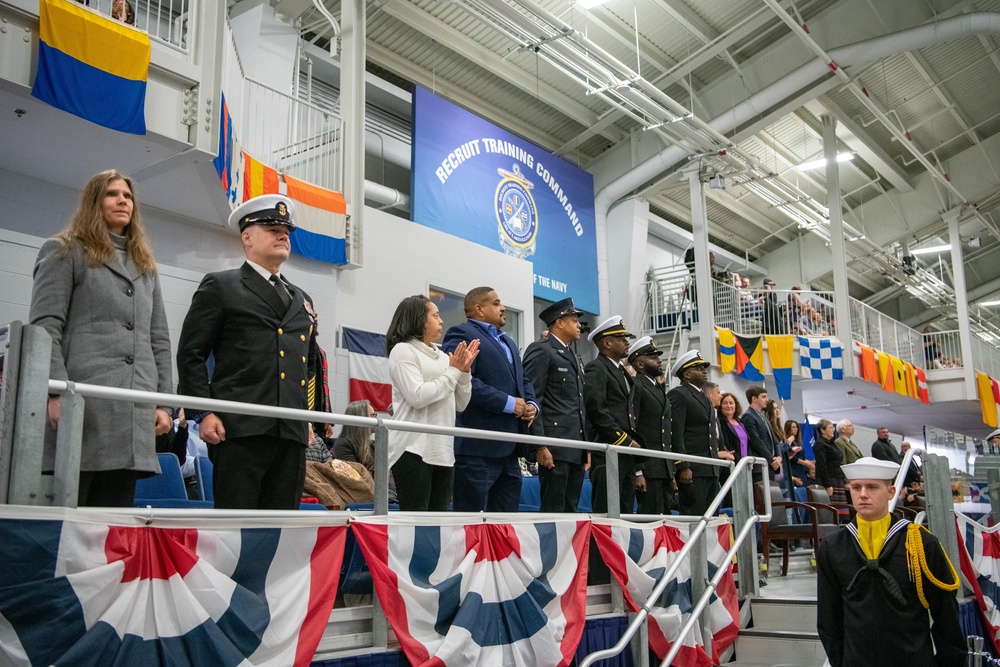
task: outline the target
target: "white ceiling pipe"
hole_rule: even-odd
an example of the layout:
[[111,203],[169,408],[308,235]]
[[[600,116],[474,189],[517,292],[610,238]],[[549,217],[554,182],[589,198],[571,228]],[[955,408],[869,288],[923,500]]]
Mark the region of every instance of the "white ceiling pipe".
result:
[[383,205],[388,208],[398,207],[405,210],[409,210],[409,196],[395,189],[369,180],[364,180],[364,195],[366,199],[370,200]]
[[[974,12],[833,49],[827,53],[842,67],[865,64],[909,50],[916,50],[933,44],[979,34],[1000,34],[1000,13]],[[688,155],[684,149],[671,146],[607,184],[595,195],[595,212],[600,306],[602,315],[606,315],[610,296],[608,277],[609,265],[606,240],[607,230],[607,213],[612,205],[634,189],[670,170]],[[727,133],[759,115],[762,109],[768,109],[831,73],[830,67],[820,61],[813,59],[708,123],[716,132]]]

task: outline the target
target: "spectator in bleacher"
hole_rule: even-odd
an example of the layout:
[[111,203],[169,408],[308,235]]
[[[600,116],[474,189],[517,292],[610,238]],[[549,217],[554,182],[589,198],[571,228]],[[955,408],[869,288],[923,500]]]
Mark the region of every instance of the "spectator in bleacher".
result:
[[877,428],[877,440],[872,444],[871,449],[872,458],[889,461],[900,465],[903,459],[899,452],[889,438],[889,429],[884,426]]
[[[718,455],[720,459],[736,462],[748,454],[748,438],[745,429],[739,419],[742,413],[742,408],[734,393],[722,393],[717,411],[720,435]],[[721,467],[719,481],[720,485],[724,484],[730,475],[730,470]],[[723,501],[723,507],[732,507],[731,491]]]
[[[582,363],[571,346],[581,338],[580,311],[576,309],[572,299],[568,298],[553,304],[542,311],[540,317],[547,327],[548,336],[529,345],[524,354],[523,365],[524,373],[530,381],[540,404],[540,418],[533,422],[530,433],[536,435],[574,440],[585,440],[586,415],[584,401],[584,371]],[[587,451],[578,449],[542,446],[534,449],[540,485],[541,512],[576,512],[583,484]]]
[[764,292],[762,299],[763,333],[766,335],[778,335],[788,333],[789,328],[787,324],[787,319],[784,311],[785,305],[778,302],[778,298],[774,291],[775,282],[769,278],[765,278],[761,288]]
[[[143,228],[132,180],[114,169],[93,176],[83,191],[76,211],[66,228],[42,246],[36,259],[29,323],[42,326],[52,336],[51,379],[167,393],[172,391],[170,344],[166,316],[155,261]],[[154,438],[172,429],[171,409],[106,399],[86,399],[80,465],[79,505],[132,507],[136,480],[159,472]],[[57,395],[49,398],[43,470],[52,470],[60,401]]]
[[[825,419],[821,419],[816,426],[816,434],[813,447],[816,463],[816,474],[817,482],[826,489],[831,498],[834,499],[834,489],[843,489],[845,485],[845,477],[841,468],[842,460],[839,449],[833,444],[834,430],[833,423]],[[835,499],[839,502],[847,501],[845,497]]]
[[[912,483],[922,481],[922,466],[916,462],[920,459],[915,457],[911,459],[910,465],[904,480],[904,486],[909,487]],[[900,444],[901,455],[901,459],[904,458],[911,447],[911,444],[905,440]]]
[[834,442],[841,454],[843,464],[852,464],[863,456],[859,449],[853,442],[851,438],[855,431],[853,423],[848,419],[842,419],[837,423],[836,428],[838,436]]
[[[764,411],[768,402],[768,398],[765,388],[761,386],[749,387],[746,393],[748,408],[743,414],[741,419],[748,436],[748,445],[751,455],[763,458],[770,462],[769,471],[769,478],[774,479],[776,473],[781,471],[781,459],[777,450],[778,442],[773,433]],[[763,477],[758,468],[754,468],[753,481],[762,481]]]
[[[470,369],[479,353],[479,341],[459,342],[452,353],[445,353],[434,343],[442,337],[443,324],[436,305],[422,294],[404,298],[392,317],[386,336],[393,396],[393,419],[442,426],[455,426],[456,413],[467,409],[473,390]],[[452,496],[455,468],[454,436],[391,430],[389,434],[389,461],[397,487],[400,509],[404,511],[446,511]]]
[[[177,357],[179,394],[287,408],[322,411],[322,369],[317,365],[316,312],[308,295],[287,280],[280,270],[290,255],[290,234],[295,233],[294,204],[283,195],[264,195],[247,200],[230,214],[228,226],[239,233],[246,260],[239,268],[205,275],[194,295],[181,331]],[[199,435],[210,447],[214,467],[213,482],[216,509],[298,509],[304,483],[307,424],[302,421],[188,410],[188,417],[200,422]],[[207,363],[211,357],[215,361],[210,378]]]
[[113,0],[111,14],[113,18],[129,25],[135,25],[135,12],[131,3],[127,0]]
[[938,346],[936,337],[932,335],[933,329],[929,326],[925,326],[922,331],[923,347],[924,352],[925,364],[928,369],[936,367],[935,363],[939,358]]
[[[530,380],[525,376],[519,350],[516,344],[503,330],[506,320],[506,309],[495,289],[481,285],[469,291],[464,300],[466,322],[450,327],[445,336],[442,350],[455,353],[462,342],[469,344],[479,340],[478,356],[471,367],[472,393],[468,406],[458,417],[457,424],[462,427],[518,434],[526,434],[538,413],[538,404]],[[522,478],[519,459],[527,448],[508,440],[473,438],[460,436],[455,438],[454,509],[460,511],[515,512],[519,510]]]
[[[790,466],[793,477],[793,484],[797,486],[808,486],[815,483],[815,461],[806,457],[802,442],[801,430],[797,421],[789,419],[785,422],[783,427],[784,441],[790,453]],[[801,484],[796,482],[794,478],[801,474]]]
[[[374,439],[374,431],[373,427],[344,425],[334,443],[332,453],[334,458],[343,461],[360,463],[366,468],[374,480],[375,474]],[[364,399],[350,402],[344,412],[348,416],[361,416],[373,418],[377,418],[377,413],[368,400]],[[398,503],[398,498],[394,479],[391,470],[388,475],[388,495],[389,503]]]

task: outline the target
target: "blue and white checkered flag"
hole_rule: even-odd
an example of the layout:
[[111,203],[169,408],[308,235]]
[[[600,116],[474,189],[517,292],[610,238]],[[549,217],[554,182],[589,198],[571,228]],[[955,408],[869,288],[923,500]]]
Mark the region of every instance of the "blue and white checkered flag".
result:
[[839,339],[832,337],[805,337],[799,336],[798,341],[800,356],[800,372],[802,377],[815,379],[832,380],[843,380],[843,350]]

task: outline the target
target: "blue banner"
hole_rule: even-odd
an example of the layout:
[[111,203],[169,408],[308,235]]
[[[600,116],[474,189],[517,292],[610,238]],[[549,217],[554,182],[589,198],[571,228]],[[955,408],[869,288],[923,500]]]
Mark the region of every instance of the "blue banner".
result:
[[418,87],[413,96],[413,143],[411,207],[413,221],[532,262],[534,271],[534,296],[554,302],[571,296],[578,308],[593,313],[599,312],[593,178],[590,173]]

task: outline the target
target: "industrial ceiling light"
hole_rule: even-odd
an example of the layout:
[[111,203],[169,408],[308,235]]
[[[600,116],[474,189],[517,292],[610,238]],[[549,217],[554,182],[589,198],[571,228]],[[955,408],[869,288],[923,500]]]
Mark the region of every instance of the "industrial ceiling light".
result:
[[987,301],[981,302],[977,305],[985,307],[996,306],[1000,306],[1000,300],[990,300],[992,301]]
[[930,254],[948,251],[952,248],[949,244],[944,244],[942,245],[930,246],[922,248],[911,249],[910,252],[913,255]]
[[[805,171],[825,167],[826,163],[825,157],[801,163],[795,167],[800,171]],[[854,159],[854,153],[850,152],[838,153],[836,160],[839,163],[849,161]]]

